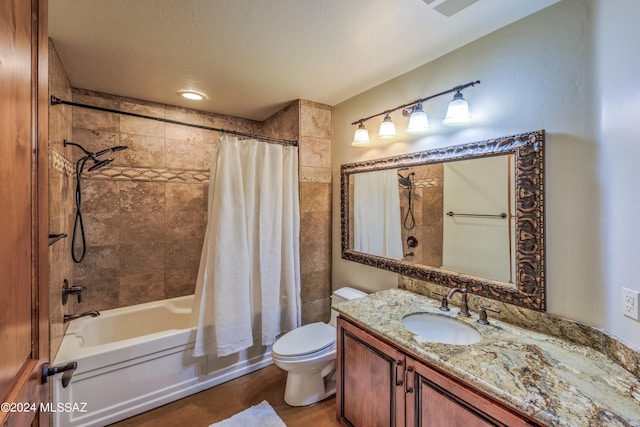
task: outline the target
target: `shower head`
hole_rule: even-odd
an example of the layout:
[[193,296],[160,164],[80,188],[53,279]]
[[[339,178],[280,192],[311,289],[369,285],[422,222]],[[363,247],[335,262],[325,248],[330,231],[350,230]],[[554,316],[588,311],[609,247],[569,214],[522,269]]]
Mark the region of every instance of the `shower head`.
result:
[[92,159],[94,160],[94,164],[93,165],[89,167],[88,171],[93,171],[103,167],[110,163],[115,159],[112,158],[108,158],[103,160]]
[[406,187],[410,188],[412,185],[411,177],[416,174],[414,173],[416,172],[410,172],[406,177],[401,175],[402,174],[398,173],[398,181],[400,185]]
[[75,146],[81,149],[87,156],[91,157],[92,153],[87,150],[79,144],[68,141],[65,139],[63,142],[63,146],[65,147],[68,145]]

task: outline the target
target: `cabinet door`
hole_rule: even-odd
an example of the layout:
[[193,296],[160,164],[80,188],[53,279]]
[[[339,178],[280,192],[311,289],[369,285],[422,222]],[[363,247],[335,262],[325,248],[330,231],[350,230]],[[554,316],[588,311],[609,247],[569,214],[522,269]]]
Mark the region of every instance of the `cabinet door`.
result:
[[539,425],[517,414],[498,403],[476,392],[472,389],[434,370],[419,362],[407,357],[406,361],[407,377],[406,425],[423,427],[446,426],[484,427],[489,426],[506,426],[513,427]]
[[404,425],[404,355],[389,345],[365,332],[359,328],[339,318],[338,322],[337,353],[337,416],[343,425],[358,427],[384,427]]

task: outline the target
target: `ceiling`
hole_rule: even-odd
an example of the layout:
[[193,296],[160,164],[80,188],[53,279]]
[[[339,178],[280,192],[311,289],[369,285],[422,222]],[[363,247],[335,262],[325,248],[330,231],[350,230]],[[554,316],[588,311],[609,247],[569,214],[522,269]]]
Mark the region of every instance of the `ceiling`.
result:
[[[495,30],[559,1],[557,0],[190,0],[49,0],[49,32],[73,87],[262,121],[295,99],[306,99],[330,105],[335,105],[381,83],[415,68]],[[205,101],[187,101],[175,93],[182,89],[194,89],[209,95]]]

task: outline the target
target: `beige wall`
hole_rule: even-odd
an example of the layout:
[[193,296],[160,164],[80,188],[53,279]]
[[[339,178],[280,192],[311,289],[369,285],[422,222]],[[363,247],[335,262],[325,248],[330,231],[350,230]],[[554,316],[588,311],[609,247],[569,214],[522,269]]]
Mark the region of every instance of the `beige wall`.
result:
[[[640,234],[637,224],[637,213],[640,209],[637,187],[640,171],[635,164],[640,152],[636,131],[637,101],[640,91],[636,81],[640,68],[640,59],[627,51],[628,41],[638,39],[640,31],[633,18],[640,13],[640,4],[632,0],[620,0],[613,9],[605,0],[565,0],[497,31],[399,77],[382,84],[334,107],[334,137],[332,169],[334,178],[333,285],[349,284],[363,289],[374,290],[397,286],[397,275],[340,259],[339,247],[339,168],[341,164],[542,129],[547,130],[545,199],[546,233],[547,306],[548,312],[601,327],[640,349],[640,323],[622,315],[621,287],[640,290],[636,268]],[[464,92],[474,117],[473,125],[458,129],[441,126],[449,97],[441,97],[425,103],[425,109],[430,116],[431,132],[420,139],[402,133],[394,142],[375,143],[368,150],[349,146],[355,128],[350,123],[358,119],[475,79],[481,80],[481,84]],[[402,132],[408,121],[396,114],[391,116]],[[374,135],[379,121],[365,123]]]
[[[333,277],[334,285],[347,283],[363,289],[374,290],[397,286],[397,275],[340,259],[339,247],[339,191],[336,178],[341,164],[475,141],[540,129],[547,130],[546,159],[546,234],[547,306],[549,312],[606,328],[639,344],[640,323],[624,320],[617,303],[606,307],[603,301],[620,301],[619,284],[608,290],[601,223],[602,197],[600,175],[608,175],[600,166],[600,151],[606,144],[598,139],[599,105],[596,90],[600,83],[594,74],[594,39],[599,36],[594,29],[594,1],[566,0],[497,31],[401,76],[365,92],[334,107],[333,174],[334,178]],[[429,101],[424,106],[431,123],[431,132],[421,139],[403,133],[408,120],[396,113],[391,115],[402,134],[393,142],[375,142],[369,150],[349,146],[355,127],[349,124],[359,118],[477,79],[482,83],[464,92],[474,118],[474,124],[463,128],[448,128],[441,125],[450,97],[446,96]],[[375,136],[379,121],[371,120],[365,124]],[[628,78],[621,86],[637,86]],[[620,324],[615,326],[608,318],[617,318]]]

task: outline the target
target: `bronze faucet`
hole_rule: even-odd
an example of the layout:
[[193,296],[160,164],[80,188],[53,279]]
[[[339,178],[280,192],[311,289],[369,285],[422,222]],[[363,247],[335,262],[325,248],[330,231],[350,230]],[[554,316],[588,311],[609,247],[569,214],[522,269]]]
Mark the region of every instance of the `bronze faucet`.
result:
[[461,303],[460,310],[458,315],[462,317],[470,317],[467,296],[467,289],[463,288],[456,288],[451,289],[447,297],[450,300],[455,293],[460,292],[461,294]]
[[63,323],[66,323],[72,320],[78,319],[78,318],[86,316],[96,317],[100,315],[101,314],[97,311],[93,310],[92,311],[88,311],[83,313],[77,314],[66,315],[66,313],[63,317]]

